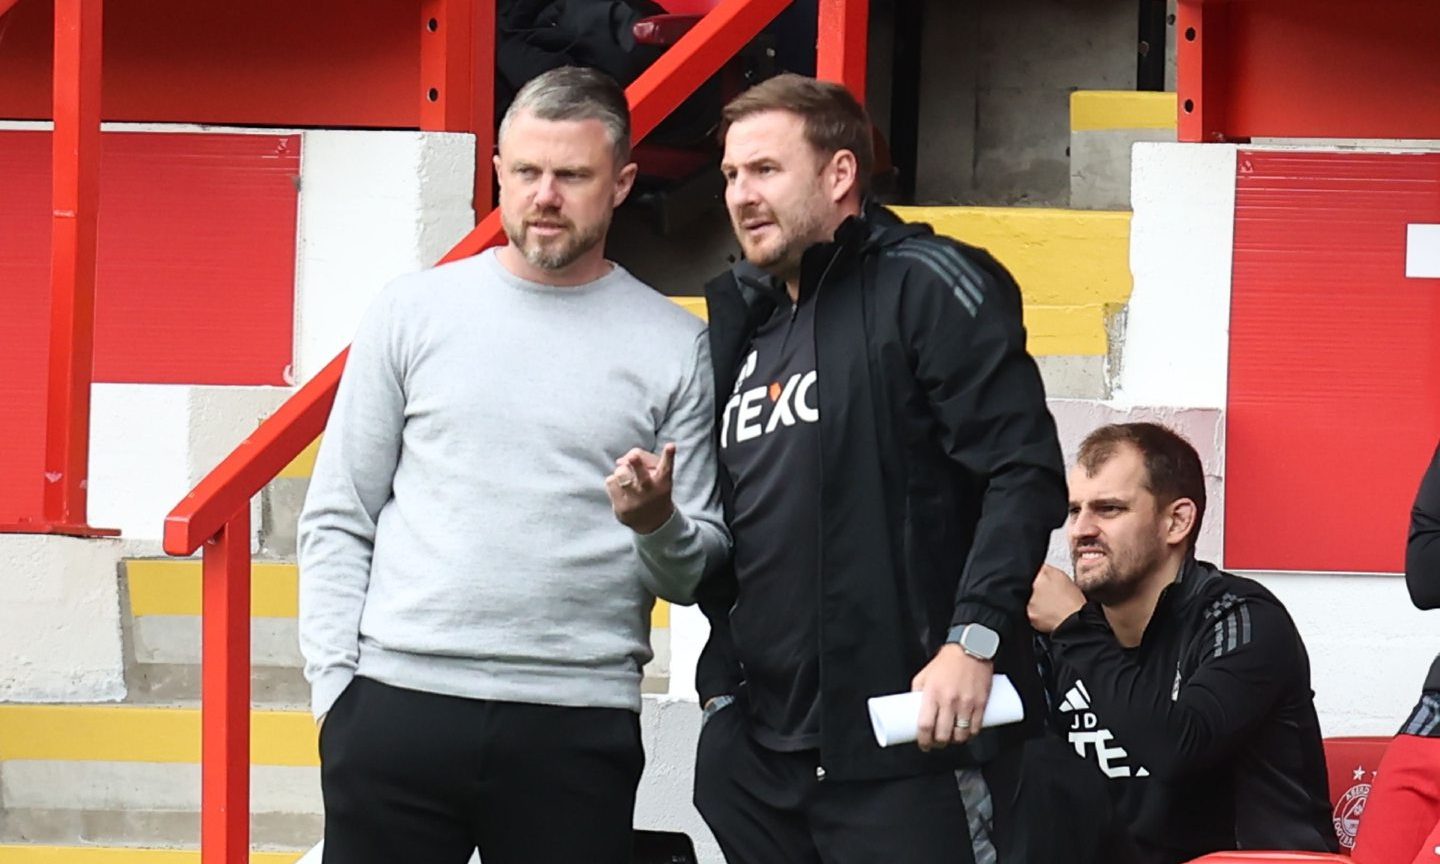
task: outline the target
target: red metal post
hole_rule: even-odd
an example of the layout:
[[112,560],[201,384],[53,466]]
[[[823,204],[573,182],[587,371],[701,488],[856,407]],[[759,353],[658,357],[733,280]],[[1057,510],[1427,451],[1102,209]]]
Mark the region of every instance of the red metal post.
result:
[[1228,4],[1202,0],[1178,0],[1176,27],[1177,53],[1177,138],[1184,143],[1224,141],[1226,95],[1222,90],[1227,73],[1225,18],[1228,13]]
[[818,42],[817,49],[817,77],[844,84],[863,105],[866,97],[868,28],[868,0],[819,0]]
[[494,144],[494,78],[495,0],[422,0],[419,23],[421,36],[420,123],[422,130],[472,133],[476,139],[475,208],[477,218],[491,209],[493,184],[490,160]]
[[100,134],[102,0],[55,0],[52,254],[51,259],[51,326],[43,512],[45,521],[54,526],[83,526],[86,522],[88,460],[94,317]]
[[203,556],[202,692],[202,801],[201,864],[247,864],[249,853],[250,731],[250,597],[251,589],[250,520],[248,504],[240,508],[222,530],[205,544]]

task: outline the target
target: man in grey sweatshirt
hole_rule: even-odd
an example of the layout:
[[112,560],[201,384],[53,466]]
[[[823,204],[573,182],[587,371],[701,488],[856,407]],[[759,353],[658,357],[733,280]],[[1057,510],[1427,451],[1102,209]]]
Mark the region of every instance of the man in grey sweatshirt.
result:
[[623,91],[600,73],[570,68],[547,73],[521,89],[500,127],[497,167],[507,246],[395,281],[380,295],[357,330],[300,522],[300,639],[320,735],[327,863],[464,862],[478,846],[486,864],[629,863],[634,796],[644,761],[638,726],[642,667],[651,656],[648,619],[656,597],[689,604],[698,581],[729,552],[716,486],[711,365],[702,323],[603,257],[612,211],[628,194],[637,168],[629,162],[629,116]]

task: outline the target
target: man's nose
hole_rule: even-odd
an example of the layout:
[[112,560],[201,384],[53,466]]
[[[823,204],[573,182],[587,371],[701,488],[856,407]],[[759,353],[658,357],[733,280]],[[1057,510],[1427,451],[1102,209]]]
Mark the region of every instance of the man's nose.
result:
[[543,176],[538,183],[535,195],[535,203],[539,206],[549,208],[558,207],[561,200],[559,189],[554,177],[548,174]]
[[741,174],[729,183],[726,190],[726,201],[732,207],[743,206],[755,203],[756,199],[754,186]]
[[1082,509],[1071,517],[1068,530],[1069,535],[1072,540],[1080,540],[1094,538],[1099,533],[1093,516],[1088,511]]

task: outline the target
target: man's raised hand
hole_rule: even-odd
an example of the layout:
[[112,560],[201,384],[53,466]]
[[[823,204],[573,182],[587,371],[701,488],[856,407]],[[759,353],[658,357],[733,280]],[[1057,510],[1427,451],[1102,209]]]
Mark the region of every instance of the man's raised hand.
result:
[[616,460],[616,470],[606,477],[605,485],[617,519],[623,524],[640,534],[649,534],[663,526],[673,513],[672,490],[673,472],[676,444],[665,444],[658,456],[639,448],[634,448]]

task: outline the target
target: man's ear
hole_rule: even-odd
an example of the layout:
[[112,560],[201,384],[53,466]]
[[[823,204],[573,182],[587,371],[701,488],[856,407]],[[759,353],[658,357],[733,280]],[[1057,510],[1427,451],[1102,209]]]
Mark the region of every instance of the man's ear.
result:
[[632,162],[622,167],[617,177],[613,202],[613,207],[619,207],[629,195],[632,189],[638,173],[638,165]]
[[1166,542],[1172,545],[1186,544],[1194,530],[1198,509],[1194,501],[1189,498],[1180,498],[1169,505],[1166,528]]
[[833,203],[840,203],[857,188],[859,182],[858,173],[858,162],[852,150],[842,149],[832,155],[828,166],[830,177],[830,196]]

